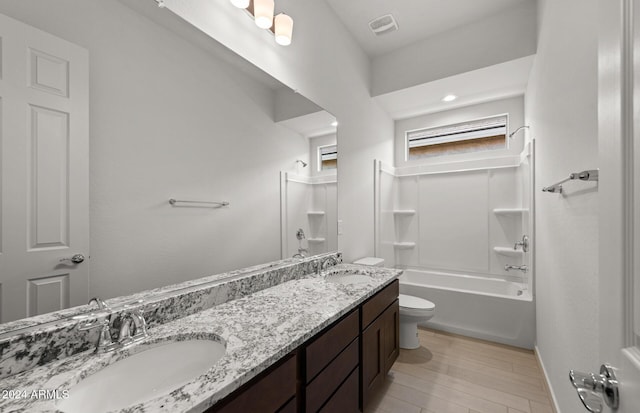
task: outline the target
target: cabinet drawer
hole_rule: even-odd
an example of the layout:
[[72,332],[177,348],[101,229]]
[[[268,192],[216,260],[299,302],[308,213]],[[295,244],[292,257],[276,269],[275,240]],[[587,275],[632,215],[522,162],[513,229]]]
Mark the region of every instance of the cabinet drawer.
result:
[[358,391],[359,389],[358,368],[350,374],[348,378],[341,386],[322,409],[319,411],[322,413],[333,413],[337,412],[344,413],[355,413],[360,412],[359,408]]
[[232,399],[228,402],[223,399],[221,407],[214,406],[208,411],[213,412],[233,413],[242,412],[276,412],[290,399],[296,394],[297,357],[293,355],[276,367],[267,371],[259,378],[254,383],[250,383],[247,388],[240,388],[238,396],[230,395]]
[[399,297],[399,282],[396,278],[393,282],[363,304],[362,309],[362,330],[366,329],[381,313]]
[[317,412],[318,410],[337,388],[358,365],[359,353],[359,339],[356,339],[337,357],[307,386],[306,393],[306,412],[309,413]]
[[297,411],[297,399],[298,398],[294,397],[284,406],[276,413],[296,413]]
[[305,353],[306,371],[305,382],[308,383],[344,349],[350,343],[358,336],[359,330],[358,322],[359,317],[358,310],[354,310],[348,315],[336,324],[331,327],[318,338],[306,347]]

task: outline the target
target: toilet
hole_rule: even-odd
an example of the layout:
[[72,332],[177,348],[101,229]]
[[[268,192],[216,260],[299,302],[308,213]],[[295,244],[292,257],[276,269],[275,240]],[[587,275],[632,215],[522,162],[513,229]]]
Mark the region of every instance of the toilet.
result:
[[[432,318],[435,313],[435,304],[427,300],[417,297],[405,294],[399,294],[399,308],[400,316],[399,336],[400,347],[404,349],[415,349],[420,347],[417,328],[418,323],[423,323]],[[372,257],[367,257],[355,261],[354,264],[373,266],[383,266],[385,259]]]
[[400,347],[404,349],[416,349],[420,346],[417,327],[418,323],[423,323],[432,318],[435,313],[435,304],[427,300],[410,295],[400,294],[399,299],[400,324],[399,329],[400,339]]

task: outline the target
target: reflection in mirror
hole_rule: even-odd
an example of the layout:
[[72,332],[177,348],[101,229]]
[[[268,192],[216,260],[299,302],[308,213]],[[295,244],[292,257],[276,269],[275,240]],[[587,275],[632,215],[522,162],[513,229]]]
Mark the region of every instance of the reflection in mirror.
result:
[[[309,182],[317,180],[317,146],[335,143],[335,118],[164,9],[159,9],[153,0],[104,1],[100,0],[4,0],[0,2],[1,73],[0,90],[4,117],[10,113],[21,122],[2,122],[3,153],[1,176],[12,185],[2,185],[3,219],[0,261],[0,319],[2,323],[85,304],[93,296],[108,299],[292,256],[281,247],[280,173],[298,176]],[[313,204],[299,205],[306,218],[288,229],[296,243],[295,230],[303,227],[306,237],[325,237],[327,241],[316,246],[305,245],[308,254],[337,248],[328,228],[335,229],[335,170],[331,189],[312,183],[305,200],[324,198],[325,217],[311,224],[307,213],[317,207]],[[30,72],[23,62],[27,51],[20,50],[20,33],[29,33],[30,64],[38,70]],[[24,105],[20,104],[35,91],[43,97]],[[17,174],[37,167],[39,175]],[[83,263],[71,260],[76,253],[85,256]],[[201,203],[168,203],[172,199]],[[323,120],[313,126],[307,118]],[[300,123],[304,131],[291,126]],[[22,124],[21,130],[9,129]]]
[[325,110],[311,110],[306,115],[298,109],[295,117],[279,122],[308,140],[308,162],[297,160],[295,171],[281,171],[281,240],[282,258],[291,257],[302,257],[337,250],[337,120]]

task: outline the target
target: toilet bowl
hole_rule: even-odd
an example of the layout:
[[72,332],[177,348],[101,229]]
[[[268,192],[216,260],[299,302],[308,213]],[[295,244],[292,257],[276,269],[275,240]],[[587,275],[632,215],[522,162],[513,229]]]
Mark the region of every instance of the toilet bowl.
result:
[[[400,348],[407,349],[415,349],[420,346],[417,328],[418,323],[422,323],[432,318],[435,313],[435,304],[427,300],[414,296],[403,294],[399,294],[399,317],[400,321],[399,332],[399,342]],[[373,266],[383,266],[384,259],[372,257],[365,257],[354,262],[354,264]]]
[[435,313],[435,304],[427,300],[410,295],[400,294],[399,299],[400,312],[399,317],[400,321],[399,332],[399,336],[400,348],[407,349],[415,349],[420,347],[417,328],[418,323],[422,323],[432,318]]

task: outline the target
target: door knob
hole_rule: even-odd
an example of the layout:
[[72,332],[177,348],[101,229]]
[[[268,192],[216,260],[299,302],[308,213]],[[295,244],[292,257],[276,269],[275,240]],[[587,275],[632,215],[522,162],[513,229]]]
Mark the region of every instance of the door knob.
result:
[[618,382],[611,366],[603,364],[600,369],[600,374],[596,375],[592,373],[583,373],[575,370],[571,370],[569,376],[571,382],[576,389],[580,400],[588,411],[594,413],[601,413],[603,406],[602,401],[603,397],[606,403],[611,409],[616,410],[619,405],[619,399]]
[[83,262],[85,260],[85,256],[82,254],[76,254],[71,257],[64,258],[60,259],[60,262],[64,262],[68,261],[74,264],[78,264]]

